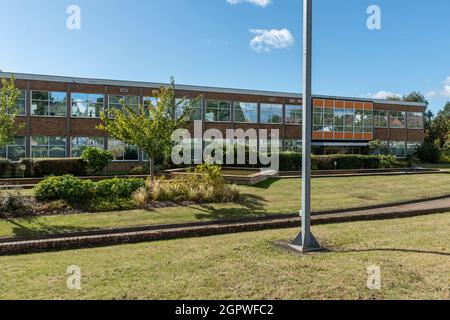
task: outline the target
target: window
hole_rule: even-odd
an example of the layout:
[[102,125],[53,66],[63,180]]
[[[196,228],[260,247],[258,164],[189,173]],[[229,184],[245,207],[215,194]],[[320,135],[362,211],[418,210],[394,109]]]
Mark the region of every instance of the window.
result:
[[235,122],[242,123],[257,123],[258,119],[258,117],[257,113],[258,107],[257,103],[239,102],[234,102],[234,116]]
[[286,105],[285,108],[285,123],[288,124],[302,124],[302,111],[303,107],[300,105]]
[[261,123],[281,124],[283,118],[282,105],[274,104],[261,104],[260,119]]
[[325,108],[323,111],[323,131],[326,132],[333,132],[334,128],[334,110],[330,108]]
[[21,116],[25,116],[26,114],[26,91],[24,90],[19,90],[19,94],[17,98],[16,103],[15,110],[8,110],[8,112],[9,114],[16,113],[16,115]]
[[72,93],[71,98],[71,103],[72,117],[97,118],[99,118],[102,111],[104,111],[104,95],[98,94],[90,94],[76,93]]
[[138,156],[138,148],[135,146],[126,144],[123,142],[119,140],[113,138],[109,138],[108,143],[108,150],[112,153],[114,162],[115,161],[137,161],[139,157]]
[[94,147],[100,149],[104,149],[104,138],[102,137],[73,137],[71,140],[71,156],[74,157],[80,157],[84,150],[88,147]]
[[197,100],[187,99],[176,99],[176,117],[178,118],[182,116],[184,109],[187,105],[192,104],[191,107],[191,121],[202,121],[202,100],[198,99]]
[[354,127],[354,132],[357,133],[363,133],[364,131],[364,111],[362,110],[357,109],[355,110]]
[[406,156],[413,156],[417,150],[422,144],[422,142],[407,142],[406,151]]
[[8,159],[12,161],[17,161],[26,156],[25,147],[25,141],[26,141],[25,137],[15,137],[13,142],[9,144],[5,147],[0,149],[0,158],[3,158]]
[[374,110],[374,127],[379,128],[387,128],[388,126],[388,112],[385,110]]
[[344,132],[345,119],[346,111],[345,109],[335,109],[334,114],[334,132]]
[[324,130],[323,125],[324,127],[324,108],[322,108],[314,107],[313,112],[313,130],[316,131],[322,131]]
[[62,117],[67,115],[67,94],[64,92],[52,92],[36,91],[32,91],[31,115],[36,116],[58,116]]
[[390,116],[389,114],[390,120],[390,127],[393,128],[405,128],[406,126],[406,112],[390,111]]
[[124,104],[136,112],[138,111],[139,101],[139,97],[137,96],[129,96],[113,95],[109,95],[109,103],[108,108],[111,109],[121,110]]
[[349,132],[353,133],[354,131],[354,127],[355,111],[352,109],[345,109],[344,122],[344,132],[350,133]]
[[151,107],[156,107],[158,102],[159,102],[159,99],[155,97],[144,97],[143,100],[144,105],[146,108]]
[[408,128],[413,129],[423,129],[423,113],[417,112],[408,112]]
[[54,137],[36,136],[32,136],[31,139],[31,154],[32,158],[62,158],[66,157],[66,137]]
[[373,133],[373,111],[371,110],[364,110],[364,133]]
[[207,122],[230,122],[231,120],[231,102],[227,101],[223,101],[209,100],[206,104],[206,110],[205,117]]
[[397,157],[402,158],[404,158],[406,155],[406,144],[404,141],[400,142],[395,141],[391,141],[390,144],[391,153]]
[[302,152],[302,140],[289,139],[285,139],[284,142],[284,149],[285,151]]

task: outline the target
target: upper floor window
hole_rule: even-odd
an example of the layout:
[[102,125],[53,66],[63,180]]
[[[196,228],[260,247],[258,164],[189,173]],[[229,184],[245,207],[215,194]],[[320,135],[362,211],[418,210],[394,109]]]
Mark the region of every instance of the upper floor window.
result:
[[96,118],[100,117],[100,115],[104,110],[104,95],[96,94],[72,93],[71,98],[71,103],[72,117]]
[[181,117],[183,113],[185,108],[190,104],[191,104],[191,117],[190,117],[192,121],[201,121],[202,119],[202,100],[198,99],[195,100],[191,99],[176,99],[176,118],[177,118]]
[[19,88],[19,94],[17,98],[15,108],[12,108],[15,110],[12,110],[8,109],[8,113],[11,114],[15,113],[15,114],[19,116],[23,116],[26,115],[26,91],[24,90],[20,90]]
[[32,91],[31,110],[31,115],[36,116],[60,116],[62,117],[67,115],[67,94],[64,92],[56,92],[36,91]]
[[374,110],[374,127],[379,128],[387,128],[388,126],[388,112],[385,110]]
[[405,128],[406,126],[406,112],[392,111],[390,111],[389,117],[390,127],[393,128]]
[[108,109],[113,109],[120,110],[124,107],[122,106],[125,105],[136,112],[138,111],[139,101],[139,96],[133,96],[113,95],[109,95]]
[[285,123],[288,124],[302,124],[302,111],[303,107],[300,105],[286,105],[285,108]]
[[257,123],[258,119],[258,107],[257,103],[239,102],[234,102],[234,120],[235,122],[244,123]]
[[408,112],[408,118],[407,122],[408,124],[408,128],[413,129],[423,129],[423,113],[417,112]]
[[261,104],[260,119],[261,123],[281,124],[283,119],[282,105],[276,104]]
[[208,100],[206,104],[206,111],[205,115],[206,121],[211,122],[230,122],[231,120],[231,102],[227,101]]

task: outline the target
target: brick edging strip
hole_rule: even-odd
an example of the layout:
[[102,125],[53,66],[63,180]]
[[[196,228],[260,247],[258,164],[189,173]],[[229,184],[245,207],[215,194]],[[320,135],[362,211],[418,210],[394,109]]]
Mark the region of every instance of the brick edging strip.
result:
[[[69,237],[27,241],[19,241],[0,244],[0,255],[12,255],[51,251],[75,249],[99,247],[155,241],[208,236],[226,234],[274,229],[281,229],[299,227],[301,223],[300,218],[276,219],[264,221],[245,222],[230,224],[217,224],[184,228],[130,232],[112,234],[76,237]],[[397,212],[372,213],[362,214],[336,214],[316,216],[312,216],[312,225],[318,225],[359,221],[366,221],[412,217],[422,215],[442,213],[450,211],[450,207],[430,209]]]
[[[24,236],[0,238],[0,244],[10,242],[45,240],[63,238],[81,237],[92,236],[111,235],[115,234],[147,231],[175,229],[195,227],[204,227],[214,225],[220,225],[259,222],[297,218],[300,215],[297,213],[293,214],[275,214],[258,217],[251,217],[235,219],[226,219],[213,221],[191,222],[173,224],[169,224],[142,226],[119,228],[103,229],[86,231],[72,232],[57,234],[29,236]],[[420,199],[410,200],[367,206],[343,209],[328,210],[324,211],[312,212],[312,216],[321,216],[335,214],[356,212],[376,209],[380,209],[420,203],[450,198],[450,194]]]

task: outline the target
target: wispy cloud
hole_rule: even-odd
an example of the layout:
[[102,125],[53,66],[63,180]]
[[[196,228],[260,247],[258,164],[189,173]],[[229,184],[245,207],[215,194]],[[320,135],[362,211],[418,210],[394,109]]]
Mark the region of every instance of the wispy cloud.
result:
[[272,3],[272,0],[226,0],[227,2],[228,3],[233,5],[243,3],[251,3],[251,4],[265,8],[266,7]]
[[385,99],[389,97],[401,97],[402,95],[394,92],[381,90],[375,93],[371,93],[367,94],[367,97],[375,99]]
[[426,97],[429,98],[437,98],[439,97],[450,98],[450,76],[442,82],[442,87],[434,89],[426,93]]
[[294,43],[294,38],[291,32],[287,29],[279,29],[281,30],[273,29],[270,30],[266,29],[251,29],[250,32],[256,36],[250,41],[250,47],[256,52],[269,52],[273,49],[285,49],[291,47]]

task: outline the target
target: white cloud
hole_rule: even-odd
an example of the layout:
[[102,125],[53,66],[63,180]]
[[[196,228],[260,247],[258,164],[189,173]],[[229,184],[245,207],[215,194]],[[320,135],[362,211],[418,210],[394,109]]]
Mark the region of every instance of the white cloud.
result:
[[250,32],[256,36],[251,40],[250,45],[253,50],[257,52],[269,52],[273,49],[284,49],[289,47],[294,44],[294,38],[291,32],[287,29],[279,29],[281,30],[273,29],[270,30],[266,29],[251,29]]
[[443,82],[443,87],[436,89],[431,90],[431,91],[426,94],[426,97],[431,98],[439,97],[450,98],[450,76],[448,77]]
[[386,99],[386,98],[395,96],[397,97],[401,97],[401,94],[388,91],[384,91],[382,90],[375,93],[371,93],[367,95],[369,98],[378,99]]
[[227,2],[228,3],[233,5],[242,3],[246,2],[258,6],[265,8],[266,7],[272,3],[272,0],[226,0]]

